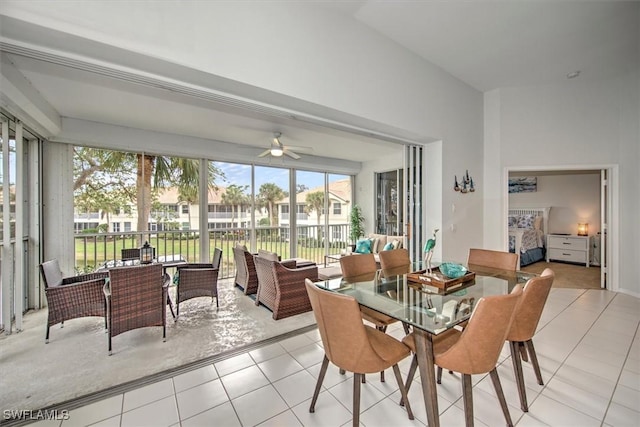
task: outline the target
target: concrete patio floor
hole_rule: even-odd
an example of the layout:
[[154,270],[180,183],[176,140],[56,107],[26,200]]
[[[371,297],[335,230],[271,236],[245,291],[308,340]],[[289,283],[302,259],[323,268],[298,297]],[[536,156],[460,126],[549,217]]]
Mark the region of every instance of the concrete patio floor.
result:
[[[269,310],[262,306],[255,306],[254,300],[244,295],[240,289],[233,286],[232,278],[219,281],[220,309],[208,297],[197,298],[181,303],[179,320],[175,323],[167,307],[167,340],[162,342],[162,330],[158,327],[133,330],[113,338],[113,355],[109,356],[103,319],[97,317],[76,319],[65,322],[64,329],[57,325],[51,328],[49,345],[44,343],[47,309],[27,313],[24,317],[22,332],[0,336],[0,365],[2,369],[0,384],[0,410],[14,409],[37,410],[82,397],[99,396],[101,392],[135,382],[139,385],[144,378],[157,379],[157,374],[191,368],[214,357],[239,351],[257,343],[316,324],[312,312],[274,321]],[[169,292],[175,293],[173,286]]]

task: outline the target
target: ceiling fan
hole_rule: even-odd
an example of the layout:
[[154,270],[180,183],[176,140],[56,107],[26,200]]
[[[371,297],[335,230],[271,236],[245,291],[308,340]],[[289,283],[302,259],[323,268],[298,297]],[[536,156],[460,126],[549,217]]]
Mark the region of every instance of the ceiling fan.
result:
[[279,132],[275,132],[271,143],[271,147],[260,154],[258,157],[264,157],[270,155],[273,157],[282,157],[284,154],[294,159],[298,159],[302,158],[295,152],[308,153],[313,152],[313,149],[309,147],[298,147],[285,145],[280,141],[280,137],[283,135]]

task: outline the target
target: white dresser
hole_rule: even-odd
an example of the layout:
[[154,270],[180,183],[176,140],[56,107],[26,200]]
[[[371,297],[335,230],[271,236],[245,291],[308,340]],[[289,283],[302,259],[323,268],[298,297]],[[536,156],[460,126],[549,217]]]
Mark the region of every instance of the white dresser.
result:
[[589,268],[589,236],[565,235],[555,235],[549,234],[547,237],[547,242],[546,261],[554,260],[578,263],[583,263]]

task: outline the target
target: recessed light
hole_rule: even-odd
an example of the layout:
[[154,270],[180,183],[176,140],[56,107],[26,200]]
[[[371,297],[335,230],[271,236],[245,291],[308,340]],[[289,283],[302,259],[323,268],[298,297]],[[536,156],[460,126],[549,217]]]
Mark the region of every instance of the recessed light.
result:
[[574,71],[567,74],[566,77],[569,79],[575,78],[579,76],[580,75],[580,71],[578,70],[579,71]]

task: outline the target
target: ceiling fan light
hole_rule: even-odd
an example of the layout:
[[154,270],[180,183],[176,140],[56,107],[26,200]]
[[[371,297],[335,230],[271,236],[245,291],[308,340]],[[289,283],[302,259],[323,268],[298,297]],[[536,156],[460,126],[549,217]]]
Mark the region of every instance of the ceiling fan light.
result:
[[275,157],[281,157],[283,154],[283,149],[280,145],[276,144],[272,144],[270,152],[271,155]]

